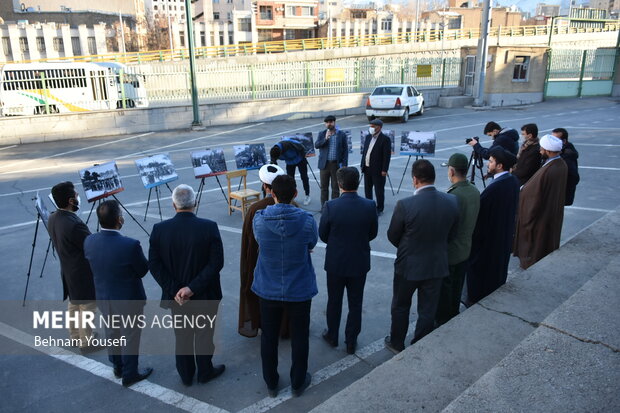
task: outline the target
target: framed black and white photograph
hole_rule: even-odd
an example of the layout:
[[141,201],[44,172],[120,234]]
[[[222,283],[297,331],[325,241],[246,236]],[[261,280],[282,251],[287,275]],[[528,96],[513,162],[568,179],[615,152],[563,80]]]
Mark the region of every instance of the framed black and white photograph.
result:
[[35,204],[35,207],[38,213],[41,218],[46,229],[48,228],[48,222],[50,214],[50,213],[45,204],[42,198],[40,198],[38,191],[34,200]]
[[434,156],[435,152],[436,138],[436,134],[433,132],[403,131],[401,135],[400,155],[419,156]]
[[266,164],[267,160],[265,145],[261,143],[262,144],[250,144],[234,146],[234,153],[237,169],[257,169]]
[[191,160],[194,171],[195,178],[201,178],[224,174],[227,172],[227,166],[223,149],[207,149],[205,150],[195,151],[191,153]]
[[[391,154],[395,154],[395,132],[392,130],[382,130],[381,132],[386,135],[390,138],[391,146]],[[362,130],[360,134],[360,154],[363,154],[365,139],[368,134],[369,134],[367,130]]]
[[304,147],[306,151],[306,157],[311,157],[316,156],[316,151],[314,145],[313,136],[313,132],[309,132],[302,134],[300,133],[293,135],[284,136],[280,139],[293,139],[299,141]]
[[120,192],[124,190],[118,170],[117,164],[114,160],[103,164],[99,164],[79,171],[79,174],[88,202],[93,202],[107,197]]
[[134,160],[143,184],[146,189],[149,189],[178,179],[178,175],[172,162],[168,154],[158,154]]
[[342,130],[342,132],[346,135],[347,139],[348,149],[348,153],[351,154],[353,153],[353,149],[352,136],[351,130]]

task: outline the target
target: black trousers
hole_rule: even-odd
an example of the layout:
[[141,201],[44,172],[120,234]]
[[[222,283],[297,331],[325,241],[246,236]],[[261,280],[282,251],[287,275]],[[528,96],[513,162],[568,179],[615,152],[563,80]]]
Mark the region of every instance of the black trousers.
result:
[[331,200],[339,197],[340,193],[336,175],[338,169],[338,161],[327,161],[325,168],[320,170],[321,201],[321,207],[329,198],[329,191],[330,179],[331,181]]
[[355,277],[344,277],[327,273],[327,284],[328,298],[326,314],[328,331],[327,332],[328,337],[334,342],[338,343],[339,330],[341,318],[344,290],[346,289],[349,310],[345,330],[345,343],[356,343],[359,334],[361,330],[363,295],[366,278],[366,274]]
[[[215,350],[214,341],[214,329],[196,327],[178,328],[174,328],[175,340],[176,368],[184,384],[188,385],[192,383],[193,378],[196,373],[198,381],[205,379],[211,374],[213,368],[212,359]],[[190,318],[196,319],[198,315],[204,315],[212,312],[206,310],[204,305],[201,305],[199,301],[195,302],[190,301],[181,306],[174,304],[171,309],[172,315],[177,317],[186,316]]]
[[384,211],[384,192],[385,187],[386,177],[382,176],[380,173],[376,174],[365,172],[364,177],[365,197],[371,200],[373,199],[373,195],[372,191],[374,186],[376,197],[377,211]]
[[304,190],[306,196],[309,196],[310,192],[310,188],[308,174],[308,163],[305,157],[301,162],[295,165],[286,165],[286,171],[289,176],[294,177],[295,175],[295,169],[298,168],[302,182]]
[[[121,370],[123,379],[131,379],[138,374],[138,368],[139,350],[141,334],[141,329],[135,324],[133,328],[128,325],[121,325],[120,328],[105,327],[106,339],[120,339],[124,337],[127,343],[123,346],[107,346],[108,358],[115,368]],[[111,321],[113,315],[120,315],[133,318],[137,320],[139,315],[143,314],[144,301],[99,301],[98,306],[103,316],[108,317]]]
[[418,341],[433,330],[435,317],[442,279],[441,278],[416,281],[410,280],[406,280],[402,274],[395,274],[393,284],[393,296],[391,308],[392,323],[391,324],[391,342],[397,348],[404,349],[404,341],[407,334],[413,292],[418,291],[418,301],[417,306],[418,318],[412,343]]
[[303,385],[307,371],[309,348],[309,331],[311,300],[300,302],[291,302],[267,300],[260,298],[262,336],[261,334],[261,353],[263,377],[268,387],[272,389],[276,388],[279,380],[278,368],[278,354],[279,334],[282,316],[284,310],[288,311],[290,324],[291,353],[292,363],[290,373],[291,387],[296,390]]
[[440,295],[435,319],[438,325],[444,324],[459,314],[460,305],[466,272],[468,264],[468,260],[449,266],[449,273],[448,277],[443,278],[440,291]]

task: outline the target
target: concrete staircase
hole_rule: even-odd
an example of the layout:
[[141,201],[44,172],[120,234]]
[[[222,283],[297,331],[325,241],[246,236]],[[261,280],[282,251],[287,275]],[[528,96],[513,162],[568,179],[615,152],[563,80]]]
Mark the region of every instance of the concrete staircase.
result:
[[520,274],[494,293],[412,346],[316,407],[312,412],[404,412],[425,411],[470,412],[474,411],[495,412],[521,411],[536,412],[565,411],[620,411],[620,230],[620,209],[608,214],[580,233],[560,249]]

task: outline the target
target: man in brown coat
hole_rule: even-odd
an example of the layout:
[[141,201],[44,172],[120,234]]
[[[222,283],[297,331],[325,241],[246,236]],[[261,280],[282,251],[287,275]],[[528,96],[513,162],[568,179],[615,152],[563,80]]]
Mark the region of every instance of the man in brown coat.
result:
[[254,237],[253,228],[253,219],[257,211],[264,209],[270,205],[274,205],[275,202],[272,196],[271,185],[276,176],[287,174],[284,170],[277,165],[273,164],[269,164],[260,168],[259,173],[259,177],[263,184],[264,190],[267,196],[263,199],[253,204],[249,209],[245,217],[242,230],[241,245],[240,270],[240,295],[238,333],[247,337],[256,337],[260,324],[260,313],[258,297],[250,290],[254,279],[254,271],[258,257],[258,245]]
[[519,199],[519,205],[516,236],[513,251],[515,256],[519,257],[521,267],[526,269],[553,251],[559,248],[563,220],[566,185],[568,169],[565,162],[560,155],[562,148],[562,141],[551,135],[545,135],[540,140],[540,151],[544,164],[523,187]]
[[524,139],[524,141],[520,148],[517,156],[518,160],[516,165],[512,168],[512,173],[519,181],[520,185],[524,185],[538,170],[541,165],[541,161],[540,146],[538,136],[538,129],[537,124],[529,124],[523,125],[521,129],[521,134]]

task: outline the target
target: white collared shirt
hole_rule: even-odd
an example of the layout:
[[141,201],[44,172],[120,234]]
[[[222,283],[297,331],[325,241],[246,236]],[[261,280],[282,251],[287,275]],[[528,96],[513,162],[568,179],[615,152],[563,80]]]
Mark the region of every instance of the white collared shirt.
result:
[[365,159],[365,165],[366,167],[370,167],[370,155],[375,144],[377,140],[379,134],[377,133],[371,137]]
[[562,157],[559,155],[558,155],[552,158],[550,158],[542,165],[543,167],[552,161],[558,159]]
[[419,192],[420,191],[427,188],[435,188],[435,185],[433,184],[429,184],[431,185],[427,185],[417,188],[414,192],[414,196],[418,194]]
[[498,173],[493,176],[493,180],[497,180],[500,177],[504,175],[509,173],[508,171],[504,171],[499,173]]
[[116,232],[120,234],[120,230],[110,229],[102,228],[99,230],[104,231]]

